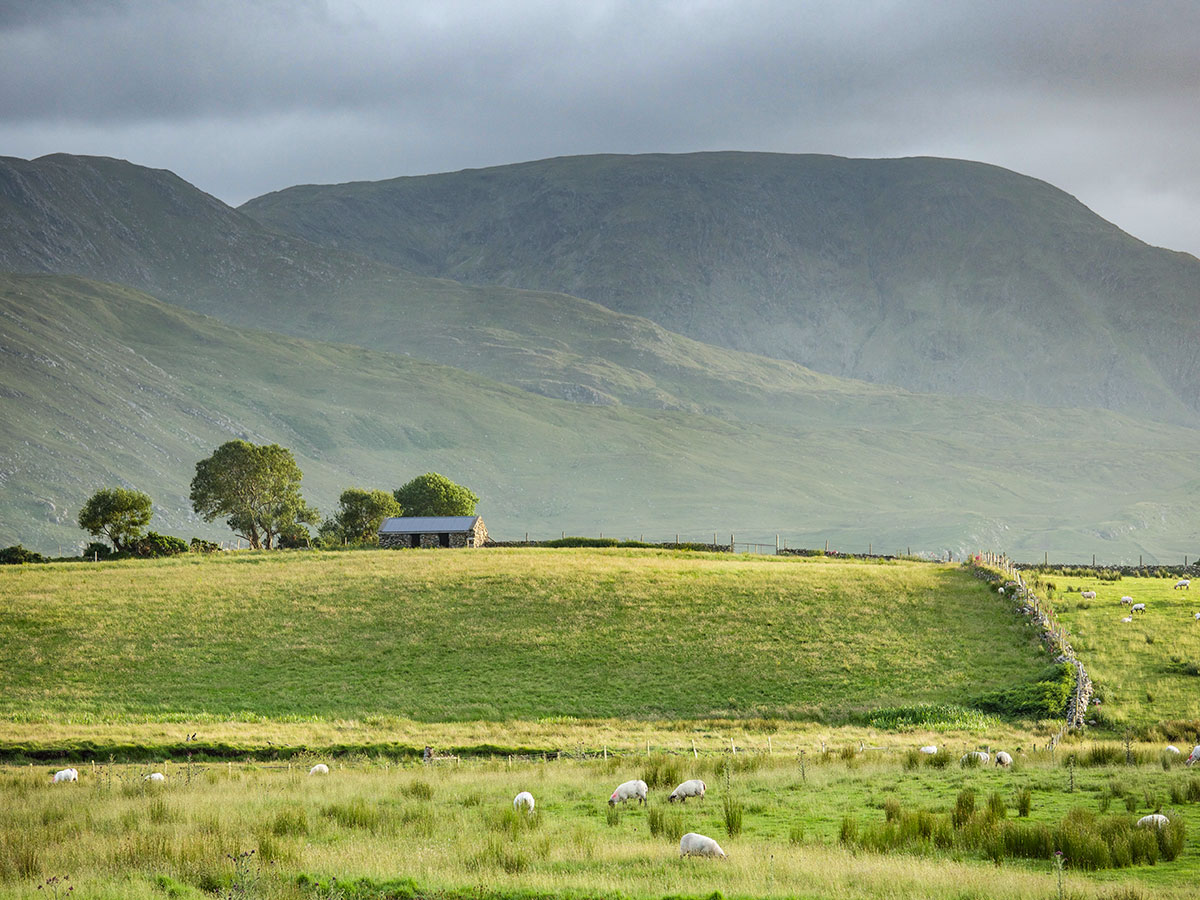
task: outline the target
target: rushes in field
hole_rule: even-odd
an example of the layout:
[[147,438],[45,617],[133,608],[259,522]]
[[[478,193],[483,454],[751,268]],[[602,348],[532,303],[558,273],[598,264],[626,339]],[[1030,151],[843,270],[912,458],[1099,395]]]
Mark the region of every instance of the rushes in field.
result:
[[1031,798],[1032,800],[1031,790],[1027,787],[1021,787],[1016,794],[1016,804],[1018,812],[1018,817],[1024,818],[1028,817],[1031,809]]

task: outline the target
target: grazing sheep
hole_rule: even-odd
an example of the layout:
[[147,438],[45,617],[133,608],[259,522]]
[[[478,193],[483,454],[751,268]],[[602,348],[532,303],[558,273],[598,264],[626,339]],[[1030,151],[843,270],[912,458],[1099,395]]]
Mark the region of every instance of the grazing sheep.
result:
[[523,808],[530,813],[534,812],[535,802],[533,795],[527,791],[522,791],[515,796],[513,803],[514,810],[520,811]]
[[937,754],[938,750],[937,745],[925,745],[927,746],[922,746],[919,750],[920,753],[929,755],[933,755]]
[[1146,611],[1146,607],[1145,603],[1136,603],[1131,608],[1131,612],[1136,613],[1140,612],[1143,613]]
[[1001,767],[1012,767],[1013,760],[1010,754],[1004,751],[998,751],[995,755],[995,765]]
[[58,771],[52,776],[52,783],[74,782],[78,782],[78,772],[73,767]]
[[1136,826],[1140,828],[1151,828],[1160,829],[1166,827],[1169,823],[1167,816],[1158,813],[1145,816],[1137,821]]
[[1198,760],[1200,760],[1200,744],[1194,747],[1186,761],[1186,765],[1190,766]]
[[616,788],[610,797],[608,803],[610,805],[636,798],[640,803],[644,804],[647,796],[647,786],[645,782],[639,779],[623,783]]
[[706,836],[690,831],[681,838],[680,847],[680,856],[705,856],[721,858],[726,858],[726,854],[716,841]]
[[1126,596],[1121,597],[1120,604],[1127,605],[1132,604],[1133,600],[1131,596],[1126,595]]
[[329,769],[327,765],[323,763],[318,763],[311,768],[308,774],[311,776],[318,775],[325,775],[329,773]]
[[673,802],[678,801],[682,803],[686,801],[689,797],[696,797],[703,800],[706,790],[706,785],[701,779],[692,779],[679,784],[668,797],[668,802]]
[[1194,619],[1199,620],[1200,620],[1200,612],[1198,612],[1194,614]]
[[1190,580],[1185,578],[1177,581],[1174,586],[1175,589],[1190,589]]
[[964,764],[973,758],[979,761],[980,764],[988,764],[990,757],[988,753],[984,751],[972,751],[965,754],[961,757],[960,762]]
[[1132,616],[1126,616],[1121,619],[1121,622],[1126,623],[1130,623],[1133,621]]
[[999,587],[998,588],[998,594],[1003,595],[1005,594],[1005,590],[1003,586]]
[[166,777],[163,773],[155,772],[145,776],[145,780],[154,783],[165,783]]
[[1096,599],[1097,593],[1093,589],[1088,591],[1083,591],[1080,595],[1082,599],[1090,599],[1088,600]]
[[1172,753],[1172,754],[1181,755],[1181,751],[1173,745],[1167,745],[1165,752]]

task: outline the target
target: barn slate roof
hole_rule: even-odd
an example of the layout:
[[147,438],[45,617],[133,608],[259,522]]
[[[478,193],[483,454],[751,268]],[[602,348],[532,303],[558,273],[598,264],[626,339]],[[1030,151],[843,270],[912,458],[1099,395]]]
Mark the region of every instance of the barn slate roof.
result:
[[379,534],[401,534],[424,533],[461,532],[471,531],[480,517],[474,516],[414,517],[392,517],[384,520],[379,529]]

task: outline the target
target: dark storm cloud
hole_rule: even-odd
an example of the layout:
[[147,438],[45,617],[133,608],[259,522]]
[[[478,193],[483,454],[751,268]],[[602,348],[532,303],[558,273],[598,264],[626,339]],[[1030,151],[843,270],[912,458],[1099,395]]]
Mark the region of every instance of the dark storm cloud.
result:
[[1199,5],[1188,2],[785,2],[381,2],[150,2],[60,3],[0,4],[0,152],[28,155],[54,151],[104,153],[170,169],[232,202],[296,182],[378,178],[574,153],[755,149],[868,156],[917,154],[959,156],[997,163],[1054,182],[1141,238],[1200,251],[1200,184],[1192,170],[1200,143],[1197,132]]

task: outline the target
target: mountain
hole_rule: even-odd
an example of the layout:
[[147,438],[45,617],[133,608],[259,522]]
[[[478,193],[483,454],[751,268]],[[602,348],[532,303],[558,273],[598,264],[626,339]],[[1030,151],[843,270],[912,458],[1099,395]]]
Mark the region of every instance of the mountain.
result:
[[0,272],[72,274],[126,285],[231,323],[415,356],[467,370],[546,396],[597,405],[626,404],[650,408],[704,412],[761,422],[796,421],[807,413],[795,406],[796,398],[809,403],[815,390],[844,391],[843,384],[795,365],[711,346],[676,335],[645,319],[618,314],[599,304],[560,294],[464,284],[419,275],[268,229],[172,174],[113,159],[59,154],[32,161],[0,157]]
[[1142,244],[1051,185],[991,165],[929,158],[871,160],[754,153],[702,153],[685,155],[584,156],[380,182],[294,187],[249,201],[241,211],[277,229],[422,274],[472,283],[564,292],[645,318],[700,341],[792,361],[822,372],[927,391],[1046,405],[1097,406],[1177,421],[1198,421],[1200,371],[1200,260]]
[[499,538],[572,533],[702,539],[736,533],[737,539],[819,546],[827,539],[842,550],[968,550],[998,546],[1029,557],[1044,550],[1076,559],[1093,552],[1105,559],[1192,555],[1200,436],[1196,429],[1142,422],[1104,411],[1019,409],[819,378],[791,424],[742,422],[693,412],[579,404],[550,399],[463,371],[395,354],[230,326],[121,286],[74,277],[0,275],[0,546],[19,541],[49,553],[86,537],[73,523],[84,498],[100,486],[128,485],[148,492],[155,500],[154,528],[183,536],[229,537],[222,525],[197,522],[186,499],[195,463],[234,436],[289,446],[304,472],[304,495],[327,513],[347,486],[395,487],[421,471],[438,470],[476,490],[488,528]]

